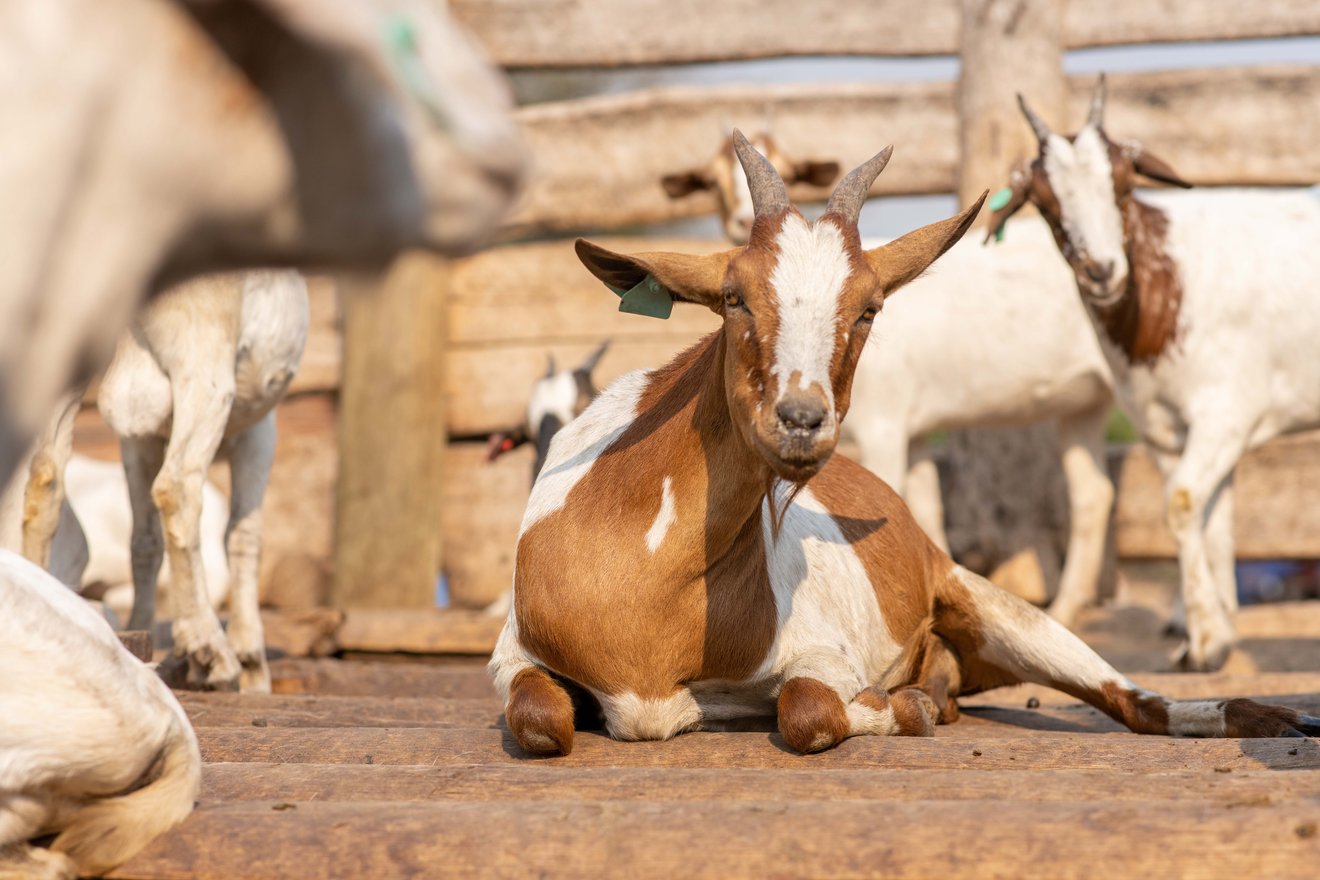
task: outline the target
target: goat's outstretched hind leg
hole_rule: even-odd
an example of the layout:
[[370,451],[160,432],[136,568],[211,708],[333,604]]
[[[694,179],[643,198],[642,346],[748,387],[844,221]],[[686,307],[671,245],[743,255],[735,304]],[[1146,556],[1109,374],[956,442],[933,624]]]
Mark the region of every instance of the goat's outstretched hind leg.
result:
[[945,584],[937,591],[935,631],[949,640],[961,657],[964,691],[980,690],[1007,684],[1031,682],[1050,686],[1087,702],[1137,733],[1200,737],[1262,737],[1320,735],[1320,717],[1306,716],[1286,707],[1265,705],[1247,699],[1175,701],[1137,686],[1112,667],[1069,630],[1034,607],[1006,593],[979,576],[955,566]]

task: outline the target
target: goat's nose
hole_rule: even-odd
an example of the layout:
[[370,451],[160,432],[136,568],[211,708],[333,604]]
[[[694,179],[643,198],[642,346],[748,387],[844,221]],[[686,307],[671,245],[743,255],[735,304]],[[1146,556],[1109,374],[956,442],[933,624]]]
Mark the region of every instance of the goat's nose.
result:
[[825,407],[822,401],[811,395],[792,395],[785,398],[776,405],[776,413],[781,423],[788,429],[814,431],[820,427],[825,417]]
[[1113,276],[1114,268],[1114,261],[1111,260],[1104,263],[1088,262],[1085,268],[1087,276],[1093,281],[1097,283],[1102,283],[1106,282]]

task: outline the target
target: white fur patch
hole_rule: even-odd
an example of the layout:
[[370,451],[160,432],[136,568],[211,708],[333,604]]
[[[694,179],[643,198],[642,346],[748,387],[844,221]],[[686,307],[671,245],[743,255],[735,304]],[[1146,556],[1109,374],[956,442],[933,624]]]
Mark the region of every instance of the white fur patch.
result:
[[635,419],[637,403],[648,382],[649,371],[635,371],[621,377],[613,383],[577,418],[568,423],[552,440],[545,465],[533,486],[520,530],[520,536],[544,517],[563,507],[571,490],[589,471],[598,457],[625,432]]
[[1169,734],[1173,736],[1206,737],[1222,738],[1227,735],[1222,701],[1173,701],[1168,704]]
[[606,719],[606,725],[610,735],[619,740],[664,740],[700,726],[701,712],[691,692],[683,687],[670,697],[661,699],[653,698],[642,698],[631,692],[618,695],[609,695],[593,691],[600,703]]
[[1113,174],[1107,146],[1097,130],[1089,126],[1082,129],[1071,143],[1058,134],[1051,135],[1044,153],[1044,168],[1061,210],[1061,221],[1068,239],[1075,249],[1101,264],[1113,261],[1115,279],[1127,276],[1123,229],[1114,193]]
[[654,555],[662,543],[670,527],[676,519],[676,509],[672,487],[672,477],[666,476],[663,482],[660,507],[655,520],[646,536],[646,541],[649,551]]
[[558,418],[561,425],[566,425],[574,419],[574,410],[578,395],[577,381],[571,371],[561,371],[537,381],[533,388],[528,407],[528,425],[532,431],[539,431],[542,420],[549,414]]
[[[799,675],[815,678],[835,689],[846,703],[865,687],[877,682],[902,649],[889,634],[872,584],[860,557],[823,505],[808,488],[801,491],[785,513],[777,542],[770,532],[768,508],[763,516],[763,534],[778,620],[777,636],[760,671],[753,678],[770,677],[782,680]],[[777,484],[776,503],[783,504],[785,485]]]
[[789,389],[790,376],[800,374],[800,387],[806,389],[816,382],[826,395],[828,413],[834,410],[829,368],[833,358],[838,317],[838,300],[851,269],[840,230],[830,222],[809,225],[800,215],[789,213],[776,239],[779,251],[771,282],[778,301],[779,328],[772,371],[778,377],[780,397]]

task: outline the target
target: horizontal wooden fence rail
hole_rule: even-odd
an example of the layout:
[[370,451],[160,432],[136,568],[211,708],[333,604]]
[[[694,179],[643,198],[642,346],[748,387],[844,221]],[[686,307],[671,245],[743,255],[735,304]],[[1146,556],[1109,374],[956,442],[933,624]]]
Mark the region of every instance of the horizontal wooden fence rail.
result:
[[[958,144],[953,82],[700,87],[668,87],[525,107],[518,111],[534,160],[531,184],[510,221],[510,234],[541,231],[623,227],[710,214],[716,206],[712,194],[698,194],[671,201],[659,185],[662,175],[704,165],[718,148],[725,122],[755,128],[773,107],[775,131],[783,148],[799,157],[838,161],[846,168],[855,167],[887,143],[896,144],[894,162],[876,182],[873,195],[942,193],[954,191]],[[1207,185],[1304,185],[1320,179],[1320,66],[1275,66],[1149,72],[1111,75],[1106,127],[1115,137],[1139,139],[1173,164],[1191,182]],[[1084,118],[1095,77],[1072,77],[1070,118],[1048,121],[1061,129],[1074,130]],[[799,200],[824,198],[826,190],[798,187],[792,195]],[[1003,185],[1008,168],[978,185],[993,189]]]
[[[471,29],[499,64],[511,68],[555,68],[610,67],[753,59],[779,56],[956,55],[961,22],[959,0],[838,0],[826,9],[796,0],[726,0],[717,4],[685,0],[451,0],[454,15]],[[1290,36],[1320,33],[1320,6],[1309,0],[1201,0],[1152,4],[1147,0],[1070,0],[1065,11],[1065,40],[1068,48],[1154,42],[1172,42]]]

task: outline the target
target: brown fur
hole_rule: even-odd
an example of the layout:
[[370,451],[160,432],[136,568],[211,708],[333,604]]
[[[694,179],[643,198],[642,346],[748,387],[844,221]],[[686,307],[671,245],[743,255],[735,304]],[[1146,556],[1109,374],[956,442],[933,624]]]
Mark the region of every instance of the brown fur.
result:
[[574,708],[569,694],[543,670],[538,667],[531,667],[518,673],[512,682],[506,712],[508,726],[523,750],[536,754],[569,754],[572,750],[574,734]]
[[925,691],[916,687],[909,687],[896,690],[890,694],[890,701],[898,727],[898,735],[928,737],[934,735],[938,708]]
[[1298,712],[1285,707],[1265,705],[1246,699],[1232,699],[1225,702],[1223,706],[1226,735],[1230,737],[1248,738],[1277,737],[1300,722]]
[[1135,732],[1151,734],[1167,734],[1169,729],[1168,700],[1158,695],[1134,691],[1117,682],[1106,682],[1101,688],[1099,693],[1074,693],[1075,689],[1068,689],[1069,693],[1083,698]]
[[1117,303],[1108,308],[1096,310],[1107,335],[1125,354],[1131,363],[1149,363],[1158,359],[1175,340],[1182,294],[1182,288],[1177,267],[1166,250],[1168,218],[1161,210],[1130,197],[1121,204],[1130,273],[1127,291]]
[[786,682],[779,695],[777,708],[779,730],[786,743],[798,752],[813,752],[831,748],[848,736],[850,727],[844,703],[833,689],[819,680],[803,677],[795,677]]
[[[762,543],[760,513],[763,472],[733,438],[718,363],[724,348],[719,334],[713,334],[654,374],[639,406],[640,416],[574,489],[565,508],[535,525],[520,541],[515,606],[523,645],[550,667],[573,680],[606,693],[634,692],[643,697],[667,697],[678,682],[714,678],[740,680],[750,674],[766,654],[774,635],[775,613]],[[655,517],[670,457],[706,464],[703,473],[680,467],[673,472],[677,518],[656,555],[649,552],[644,537]],[[608,518],[614,539],[608,552],[581,552],[598,532],[601,517]],[[639,592],[635,584],[663,582],[662,589]],[[573,510],[594,510],[592,521],[582,521]],[[576,589],[558,587],[570,579]],[[535,545],[535,557],[524,551]]]

